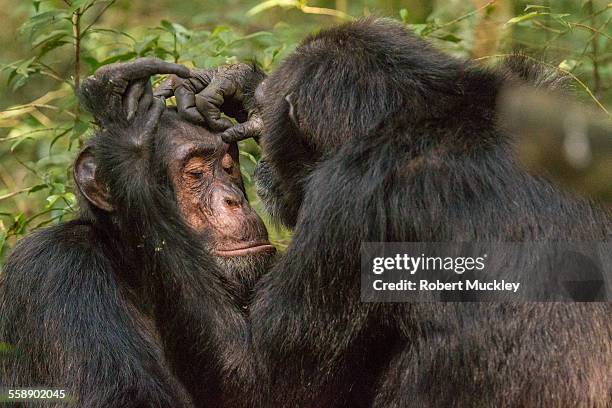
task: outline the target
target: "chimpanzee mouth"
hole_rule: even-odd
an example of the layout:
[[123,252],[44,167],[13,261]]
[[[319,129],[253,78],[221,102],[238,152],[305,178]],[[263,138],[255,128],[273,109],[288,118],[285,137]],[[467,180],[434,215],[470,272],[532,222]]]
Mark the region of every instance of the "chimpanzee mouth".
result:
[[244,243],[233,248],[215,249],[214,248],[214,252],[219,256],[224,257],[230,257],[241,256],[260,253],[265,252],[270,252],[272,253],[276,251],[276,248],[267,241],[257,241],[255,242],[250,242]]

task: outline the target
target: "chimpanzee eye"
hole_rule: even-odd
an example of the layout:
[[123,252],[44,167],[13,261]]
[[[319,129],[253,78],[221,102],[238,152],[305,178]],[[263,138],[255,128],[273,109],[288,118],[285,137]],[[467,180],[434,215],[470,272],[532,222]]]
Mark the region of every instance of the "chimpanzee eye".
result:
[[189,170],[188,175],[194,178],[200,179],[203,178],[204,174],[202,171],[190,171]]

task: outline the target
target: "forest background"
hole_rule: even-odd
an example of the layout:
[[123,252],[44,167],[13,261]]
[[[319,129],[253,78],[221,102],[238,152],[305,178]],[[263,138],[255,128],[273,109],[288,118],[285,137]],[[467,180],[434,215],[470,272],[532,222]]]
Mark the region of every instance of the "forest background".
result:
[[[606,120],[610,119],[612,99],[612,4],[605,1],[552,0],[539,2],[518,0],[435,0],[271,0],[265,1],[199,0],[63,0],[35,1],[0,0],[0,145],[0,264],[17,239],[33,229],[70,219],[77,212],[72,175],[72,160],[93,129],[90,116],[80,110],[74,92],[83,78],[105,64],[146,56],[154,56],[192,66],[207,67],[229,62],[255,60],[266,70],[272,70],[292,51],[303,37],[322,28],[366,15],[385,16],[396,19],[443,50],[457,56],[476,59],[483,64],[494,64],[506,54],[518,51],[540,63],[571,76],[576,99]],[[568,188],[608,205],[612,204],[612,140],[607,140],[608,150],[596,151],[582,168],[569,168],[562,164],[549,166],[556,158],[554,152],[538,151],[530,153],[548,162],[545,169]],[[249,141],[241,143],[241,165],[251,202],[268,223],[273,242],[280,247],[286,246],[291,237],[289,233],[270,224],[253,191],[250,177],[260,151],[255,143]]]

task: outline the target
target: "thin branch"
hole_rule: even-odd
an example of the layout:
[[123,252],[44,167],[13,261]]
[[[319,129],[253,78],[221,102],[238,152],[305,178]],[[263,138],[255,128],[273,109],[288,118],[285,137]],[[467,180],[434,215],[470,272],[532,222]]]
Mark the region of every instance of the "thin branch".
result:
[[34,226],[34,229],[38,229],[39,228],[47,225],[56,220],[60,220],[66,215],[66,211],[63,212],[63,213],[53,217],[48,220],[42,222]]
[[[593,77],[593,92],[599,95],[601,78],[599,71],[599,65],[597,60],[599,51],[598,47],[599,33],[596,29],[591,38],[592,59]],[[588,5],[591,16],[591,24],[594,25],[596,24],[596,16],[593,15],[593,3],[591,0]]]
[[[593,100],[608,116],[612,117],[610,113],[605,107],[598,99],[593,93],[587,85],[572,73],[557,66],[538,60],[535,58],[525,55],[522,56],[537,63],[550,67],[568,75],[585,89],[585,90]],[[477,58],[473,61],[479,61],[494,58],[504,58],[514,56],[514,54],[498,54]]]
[[429,34],[444,28],[455,24],[466,19],[491,6],[495,4],[496,0],[491,0],[493,1],[490,1],[484,5],[470,12],[455,19],[440,25],[436,26],[433,30],[429,32]]
[[26,169],[36,176],[38,178],[42,180],[44,180],[44,177],[40,175],[38,171],[34,168],[25,163],[23,160],[21,160],[17,154],[13,154],[14,159],[21,165]]
[[578,23],[573,23],[569,23],[571,26],[583,28],[593,32],[593,33],[604,36],[605,37],[612,40],[612,36],[609,35],[597,29],[587,25]]
[[63,131],[71,129],[69,128],[46,128],[42,129],[37,129],[30,131],[25,132],[15,136],[11,136],[3,138],[0,138],[0,143],[4,142],[18,139],[37,133],[50,132],[54,132],[59,130]]
[[97,0],[94,0],[82,9],[82,14],[84,14],[91,8],[97,4]]
[[[612,2],[601,9],[586,17],[578,21],[578,23],[570,23],[573,24],[580,24],[590,20],[590,19],[599,15],[603,13],[612,8]],[[572,28],[569,28],[551,37],[548,42],[544,45],[543,50],[545,51],[549,46],[551,44],[557,40],[562,36],[570,32]],[[604,27],[600,27],[600,29]]]
[[82,37],[87,33],[89,29],[97,23],[102,16],[116,1],[117,0],[111,0],[107,2],[107,3],[101,11],[94,19],[82,32]]
[[[580,53],[578,59],[577,57],[578,62],[574,68],[572,69],[574,70],[578,67],[584,64],[584,60],[585,62],[584,58],[587,52],[591,45],[591,42],[593,39],[597,34],[592,32],[589,38],[585,43],[585,45]],[[612,16],[610,16],[599,28],[600,31],[606,27],[612,20]],[[593,14],[596,15],[597,13]]]
[[73,34],[75,41],[75,51],[74,74],[74,88],[77,92],[80,87],[80,65],[81,49],[80,51],[81,43],[81,28],[80,24],[82,15],[80,9],[77,9],[73,14],[72,18]]
[[29,224],[34,220],[39,217],[50,213],[54,211],[61,210],[61,208],[51,208],[46,210],[45,210],[34,215],[27,219],[25,223],[28,224]]
[[[40,108],[44,108],[64,113],[69,116],[73,118],[77,118],[75,114],[69,111],[65,110],[63,110],[59,107],[51,105],[45,104],[30,103],[26,107],[31,107],[39,109]],[[5,112],[10,112],[16,110],[22,109],[22,107],[14,107],[12,108],[6,109]],[[26,113],[30,113],[33,111],[30,111]]]
[[61,76],[58,72],[48,65],[39,61],[36,63],[48,71],[42,70],[39,71],[41,75],[44,75],[52,78],[60,82],[69,84],[72,88],[73,84],[71,82],[61,77]]
[[534,20],[533,19],[532,24],[533,24],[539,28],[540,28],[547,31],[547,32],[551,32],[557,34],[559,34],[563,32],[560,30],[555,29],[544,24],[538,21]]
[[16,191],[0,196],[0,201],[11,198],[18,195],[31,190],[34,186],[33,186],[20,190]]

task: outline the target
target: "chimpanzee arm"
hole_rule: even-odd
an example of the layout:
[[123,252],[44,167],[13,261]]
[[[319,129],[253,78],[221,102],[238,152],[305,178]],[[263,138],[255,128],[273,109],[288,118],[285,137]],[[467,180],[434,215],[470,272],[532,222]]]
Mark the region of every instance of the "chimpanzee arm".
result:
[[[137,60],[130,65],[118,64],[107,68],[84,82],[81,94],[85,105],[91,109],[102,125],[102,130],[94,139],[92,147],[97,166],[96,175],[107,187],[118,231],[118,239],[126,244],[133,254],[130,258],[136,260],[139,277],[146,295],[154,297],[154,317],[159,328],[166,356],[174,363],[174,370],[184,383],[192,390],[199,387],[201,391],[196,397],[203,401],[214,401],[220,390],[222,377],[236,377],[236,372],[248,369],[245,343],[250,335],[242,310],[232,302],[231,286],[206,248],[202,238],[186,224],[176,205],[176,199],[167,179],[167,169],[154,158],[156,145],[151,141],[165,106],[163,97],[154,97],[148,77],[153,74],[170,73],[186,76],[184,70],[173,64],[165,65],[149,60]],[[98,99],[111,101],[103,104],[111,108],[111,112],[103,110]],[[137,101],[126,102],[135,94]],[[134,90],[134,85],[143,90]]]
[[105,253],[106,238],[88,223],[74,221],[54,227],[37,231],[19,242],[9,259],[0,278],[0,341],[10,345],[7,353],[0,356],[0,385],[14,389],[29,387],[63,390],[78,406],[102,408],[159,407],[191,407],[186,392],[163,363],[163,354],[153,326],[133,304],[128,293],[124,289]]

